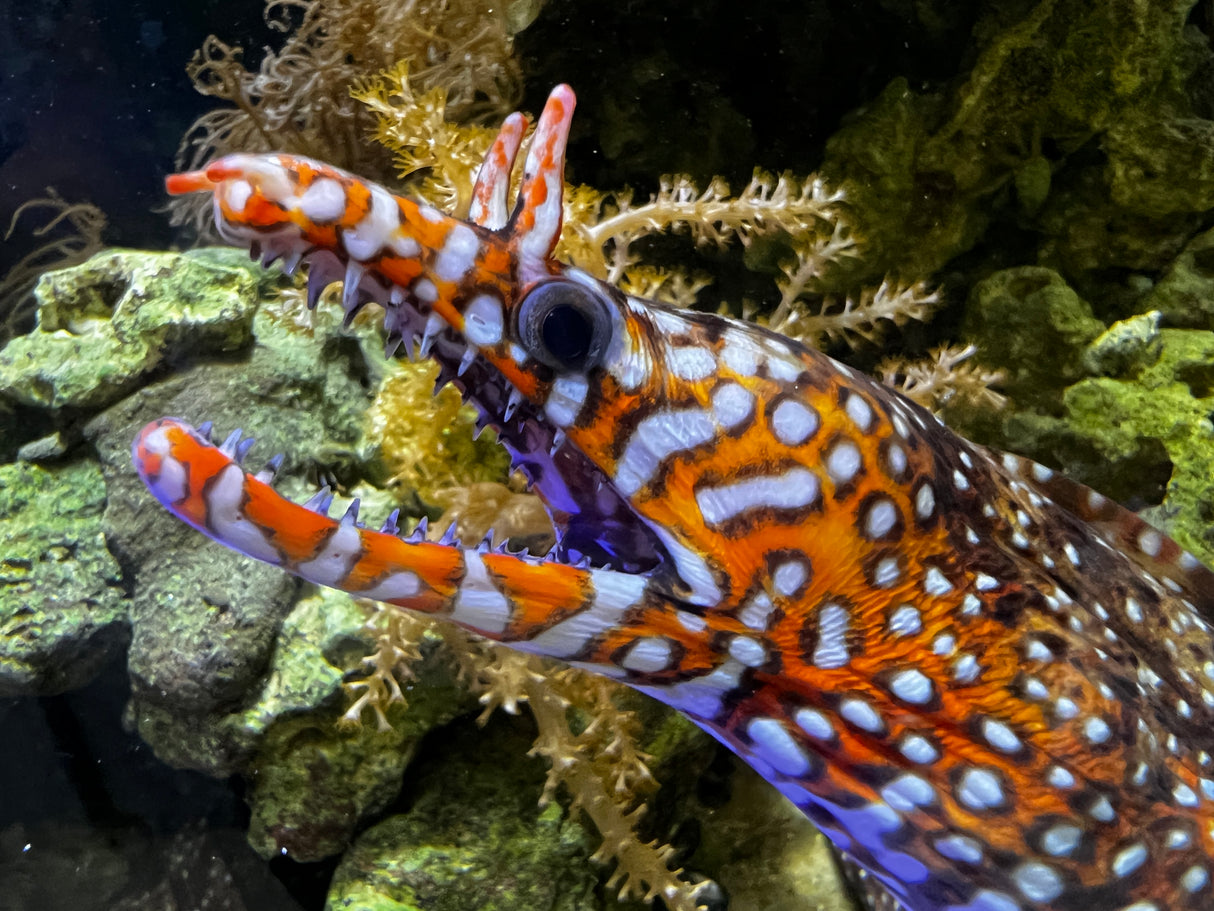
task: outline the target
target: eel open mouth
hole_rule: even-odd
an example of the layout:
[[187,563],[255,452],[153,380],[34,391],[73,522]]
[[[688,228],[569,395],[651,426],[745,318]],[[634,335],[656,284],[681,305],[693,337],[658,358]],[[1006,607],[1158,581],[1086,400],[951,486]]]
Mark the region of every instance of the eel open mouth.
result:
[[517,469],[543,501],[552,520],[557,542],[552,556],[562,563],[614,569],[633,574],[648,573],[664,560],[664,548],[650,527],[642,521],[601,471],[489,362],[423,301],[396,286],[386,287],[375,275],[350,267],[340,254],[330,250],[316,250],[294,257],[274,243],[273,236],[251,246],[250,255],[267,267],[278,260],[289,275],[303,260],[309,267],[307,299],[309,308],[316,308],[321,292],[335,281],[346,281],[342,302],[347,326],[361,309],[373,301],[383,307],[386,353],[434,359],[440,370],[434,393],[449,383],[478,411],[478,430],[489,426],[509,453],[512,471]]

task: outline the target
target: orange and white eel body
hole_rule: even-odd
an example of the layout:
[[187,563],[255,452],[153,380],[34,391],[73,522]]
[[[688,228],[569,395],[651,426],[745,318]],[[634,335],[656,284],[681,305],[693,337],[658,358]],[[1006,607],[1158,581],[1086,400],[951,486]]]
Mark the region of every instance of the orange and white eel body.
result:
[[289,269],[308,261],[310,298],[340,278],[348,315],[371,299],[383,305],[389,346],[418,344],[491,425],[551,512],[560,543],[548,558],[400,537],[391,518],[381,531],[363,526],[354,507],[331,519],[325,493],[300,506],[271,487],[273,471],[247,472],[238,434],[220,446],[179,419],[153,421],[134,442],[134,462],[151,491],[171,512],[220,543],[316,583],[438,616],[524,651],[548,655],[628,683],[691,717],[765,777],[911,911],[1194,911],[1214,908],[1214,648],[1214,576],[1165,536],[1108,500],[1038,465],[971,445],[903,396],[811,349],[757,325],[637,299],[550,258],[561,229],[564,148],[575,101],[570,88],[556,87],[536,127],[517,200],[508,200],[511,173],[526,125],[520,114],[508,118],[480,173],[470,220],[461,221],[321,163],[283,154],[226,156],[200,171],[169,177],[169,192],[211,191],[220,234]]

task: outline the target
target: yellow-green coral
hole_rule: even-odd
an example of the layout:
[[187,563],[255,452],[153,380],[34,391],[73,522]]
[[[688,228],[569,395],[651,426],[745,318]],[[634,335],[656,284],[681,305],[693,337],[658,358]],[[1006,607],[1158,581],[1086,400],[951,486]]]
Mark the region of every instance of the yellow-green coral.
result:
[[447,386],[434,395],[433,388],[438,370],[437,364],[430,361],[415,363],[394,360],[368,412],[369,433],[379,444],[381,459],[394,480],[410,490],[416,491],[423,501],[434,503],[439,491],[480,481],[503,481],[510,463],[507,454],[492,440],[489,431],[475,440],[476,415],[471,407],[465,407],[454,387]]
[[[384,148],[364,139],[374,123],[374,113],[349,93],[357,82],[408,60],[419,93],[442,85],[448,110],[458,120],[497,119],[516,105],[521,93],[520,69],[513,57],[513,33],[533,16],[536,0],[502,4],[486,0],[267,0],[265,14],[269,26],[287,34],[280,49],[266,52],[257,70],[245,68],[241,50],[210,35],[186,69],[198,91],[222,103],[195,121],[180,143],[176,161],[180,168],[194,168],[216,156],[234,151],[257,152],[276,150],[316,157],[374,179],[391,180],[391,160]],[[206,215],[197,198],[185,196],[172,202],[174,224],[192,222],[201,229]]]

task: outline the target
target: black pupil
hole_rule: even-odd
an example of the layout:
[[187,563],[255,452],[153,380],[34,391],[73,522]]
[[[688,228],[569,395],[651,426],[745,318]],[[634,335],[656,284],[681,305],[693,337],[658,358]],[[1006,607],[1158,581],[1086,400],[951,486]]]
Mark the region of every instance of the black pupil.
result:
[[585,312],[571,304],[555,304],[543,317],[541,333],[543,343],[552,358],[566,365],[574,365],[588,354],[592,342],[593,328],[591,321]]

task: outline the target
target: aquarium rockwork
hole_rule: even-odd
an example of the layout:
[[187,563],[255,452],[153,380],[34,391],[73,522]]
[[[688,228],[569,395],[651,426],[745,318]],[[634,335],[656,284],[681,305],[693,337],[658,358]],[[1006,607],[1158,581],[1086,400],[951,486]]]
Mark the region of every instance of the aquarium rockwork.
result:
[[1190,2],[1039,0],[964,5],[894,0],[594,4],[585,0],[214,0],[186,9],[98,0],[33,7],[0,0],[0,739],[0,911],[339,911],[1214,911],[1214,136],[1214,6]]

